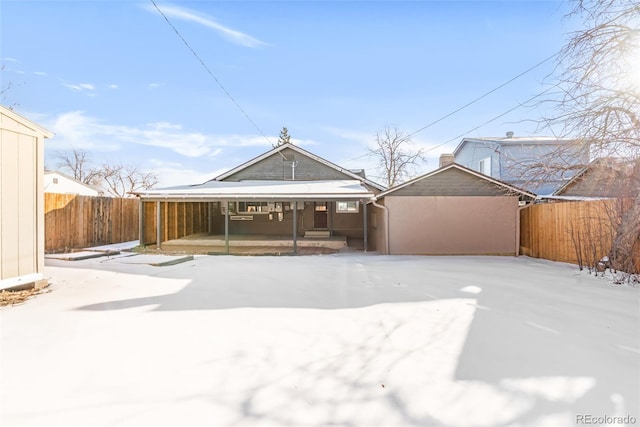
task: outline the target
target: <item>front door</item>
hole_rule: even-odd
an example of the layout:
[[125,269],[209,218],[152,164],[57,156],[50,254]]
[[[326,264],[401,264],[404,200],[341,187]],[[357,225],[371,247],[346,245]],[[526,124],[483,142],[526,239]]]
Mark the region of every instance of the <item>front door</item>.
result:
[[327,217],[328,211],[327,202],[315,202],[314,207],[314,229],[324,229],[328,228],[328,224]]

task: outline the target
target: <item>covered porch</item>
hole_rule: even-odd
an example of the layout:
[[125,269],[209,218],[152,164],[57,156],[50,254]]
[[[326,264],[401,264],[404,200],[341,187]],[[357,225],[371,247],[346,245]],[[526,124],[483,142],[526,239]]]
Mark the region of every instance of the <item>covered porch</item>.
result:
[[140,199],[140,240],[142,245],[150,248],[174,251],[182,249],[207,253],[226,253],[251,252],[250,248],[261,248],[255,252],[284,253],[331,253],[348,249],[351,242],[364,251],[368,250],[368,221],[367,203],[374,194],[357,180],[340,181],[253,181],[225,182],[213,181],[200,185],[153,190],[137,193]]

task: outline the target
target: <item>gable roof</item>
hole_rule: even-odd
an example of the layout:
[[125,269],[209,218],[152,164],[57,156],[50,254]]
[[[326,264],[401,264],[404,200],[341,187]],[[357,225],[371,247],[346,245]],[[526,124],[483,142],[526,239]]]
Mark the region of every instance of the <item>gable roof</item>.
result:
[[73,182],[78,185],[82,186],[98,193],[104,193],[104,191],[99,187],[84,183],[64,173],[57,170],[45,170],[44,175],[57,175],[68,180]]
[[540,136],[518,137],[510,136],[512,137],[487,137],[467,138],[463,138],[452,154],[457,155],[462,148],[469,143],[482,143],[480,144],[492,143],[500,146],[507,145],[553,145],[562,144],[575,140],[568,138],[559,138],[547,136]]
[[467,168],[455,163],[452,163],[428,173],[391,188],[377,195],[375,199],[378,199],[414,184],[418,182],[452,170],[459,171],[470,175],[502,188],[506,191],[515,193],[535,199],[536,195],[508,184],[478,172]]
[[286,143],[272,149],[214,178],[210,181],[222,181],[231,176],[265,159],[275,155],[283,156],[282,151],[286,149],[290,149],[310,158],[351,178],[362,182],[381,191],[386,189],[385,187],[379,184],[369,180],[350,170],[339,166],[331,162],[301,148],[290,143]]
[[0,113],[23,125],[34,133],[42,136],[46,138],[50,138],[54,136],[54,134],[39,125],[4,106],[0,105]]
[[568,181],[554,192],[552,196],[601,197],[634,197],[638,194],[633,182],[634,169],[640,168],[640,163],[637,161],[630,161],[621,159],[605,157],[595,159],[577,173]]

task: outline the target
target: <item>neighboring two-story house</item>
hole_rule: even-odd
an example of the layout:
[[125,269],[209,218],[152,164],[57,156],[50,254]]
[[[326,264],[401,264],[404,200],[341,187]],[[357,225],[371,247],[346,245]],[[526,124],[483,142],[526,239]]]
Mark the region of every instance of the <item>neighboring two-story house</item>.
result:
[[551,194],[566,183],[589,162],[589,154],[586,148],[575,140],[550,137],[517,137],[512,132],[508,132],[504,138],[464,138],[453,153],[455,162],[463,166],[500,180],[521,189],[540,195],[546,195]]

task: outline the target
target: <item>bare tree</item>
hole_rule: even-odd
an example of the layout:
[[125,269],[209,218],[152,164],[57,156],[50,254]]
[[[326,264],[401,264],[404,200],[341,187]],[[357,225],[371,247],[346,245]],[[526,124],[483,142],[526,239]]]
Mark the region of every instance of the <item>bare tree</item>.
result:
[[375,135],[375,148],[370,148],[370,152],[374,155],[378,162],[379,167],[382,173],[382,178],[387,186],[391,187],[404,181],[418,164],[425,160],[423,149],[411,149],[409,146],[411,142],[411,138],[396,126],[386,126]]
[[[562,136],[570,136],[586,146],[592,157],[614,156],[621,157],[633,162],[640,162],[640,77],[640,2],[636,0],[574,0],[574,7],[568,18],[581,20],[581,29],[569,34],[569,40],[558,57],[556,86],[561,90],[557,98],[551,101],[554,107],[552,117],[545,120],[545,125],[558,130]],[[631,207],[623,216],[617,228],[613,246],[608,256],[614,269],[628,264],[628,260],[633,258],[633,251],[640,232],[640,193],[637,193]]]
[[151,172],[141,172],[134,166],[118,164],[102,164],[100,175],[101,180],[105,185],[107,193],[115,197],[130,197],[130,193],[140,190],[152,189],[158,182],[158,178],[156,174]]
[[68,152],[57,152],[57,167],[64,172],[68,172],[73,178],[85,184],[96,185],[100,179],[101,171],[97,168],[91,166],[91,161],[89,153],[82,149],[74,148]]
[[98,167],[92,166],[91,158],[88,152],[82,149],[74,149],[69,152],[61,152],[57,154],[58,162],[58,167],[62,170],[68,172],[77,180],[86,184],[94,185],[103,188],[110,195],[114,197],[129,197],[129,193],[134,191],[153,188],[158,182],[158,176],[152,172],[141,172],[136,166],[110,163],[104,163]]
[[[7,104],[6,107],[10,110],[14,110],[19,104],[16,102],[8,103],[8,92],[17,86],[10,80],[8,83],[0,85],[0,100],[3,104]],[[6,67],[3,63],[0,67],[0,73],[4,74]]]

